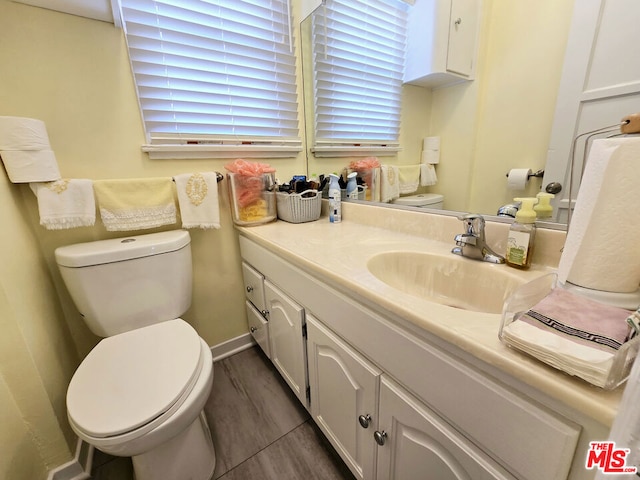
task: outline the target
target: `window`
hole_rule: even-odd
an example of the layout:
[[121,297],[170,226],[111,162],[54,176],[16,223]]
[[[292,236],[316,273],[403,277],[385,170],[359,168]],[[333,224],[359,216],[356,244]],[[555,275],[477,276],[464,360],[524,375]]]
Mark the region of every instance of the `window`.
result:
[[184,156],[212,156],[212,151],[222,151],[218,156],[229,156],[229,151],[240,150],[243,156],[284,156],[287,151],[294,156],[302,149],[299,137],[295,61],[291,38],[290,9],[288,0],[121,0],[122,18],[144,123],[149,143],[145,150],[160,157],[166,149],[173,158],[178,150],[189,151]]
[[355,150],[361,150],[361,154],[393,154],[399,149],[400,107],[406,36],[406,28],[408,5],[399,0],[326,0],[324,6],[314,13],[312,21],[313,51],[314,62],[315,140],[314,151],[317,156],[347,154],[353,155]]

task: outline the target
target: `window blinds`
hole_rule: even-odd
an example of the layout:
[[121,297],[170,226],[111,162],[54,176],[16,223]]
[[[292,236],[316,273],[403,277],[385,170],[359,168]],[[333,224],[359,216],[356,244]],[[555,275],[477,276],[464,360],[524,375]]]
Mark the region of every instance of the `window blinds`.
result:
[[294,52],[292,47],[289,4],[286,0],[121,0],[122,17],[141,108],[147,133],[153,143],[215,143],[221,139],[251,141],[283,140],[299,144],[298,117]]
[[400,123],[401,94],[406,36],[407,4],[398,0],[326,0],[325,5],[314,13],[312,21],[315,103],[315,149],[319,150],[324,145],[343,145],[348,144],[397,146]]

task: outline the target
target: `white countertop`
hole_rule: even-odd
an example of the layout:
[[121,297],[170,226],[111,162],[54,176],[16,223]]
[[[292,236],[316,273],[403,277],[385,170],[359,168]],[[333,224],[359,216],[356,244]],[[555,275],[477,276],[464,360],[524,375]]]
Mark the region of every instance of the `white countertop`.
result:
[[[241,234],[253,240],[338,290],[347,291],[366,301],[371,309],[381,308],[444,340],[492,366],[506,373],[606,426],[610,426],[615,418],[623,389],[606,391],[563,373],[503,345],[497,337],[502,315],[463,310],[439,304],[399,291],[376,278],[367,268],[367,262],[378,253],[393,251],[406,251],[452,255],[454,261],[475,261],[450,254],[455,233],[460,233],[461,223],[453,217],[409,211],[400,211],[365,205],[343,204],[343,222],[333,225],[324,217],[315,222],[296,224],[279,221],[259,226],[239,228]],[[516,270],[503,265],[486,264],[487,268],[508,269],[508,274],[530,279],[551,271],[556,264],[565,233],[539,230],[536,254],[533,267],[527,271]],[[507,224],[487,223],[487,239],[498,253],[504,252]]]

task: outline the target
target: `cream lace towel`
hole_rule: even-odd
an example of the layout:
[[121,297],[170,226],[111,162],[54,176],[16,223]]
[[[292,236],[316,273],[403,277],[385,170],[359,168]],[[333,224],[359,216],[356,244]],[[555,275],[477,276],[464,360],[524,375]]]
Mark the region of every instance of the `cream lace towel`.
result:
[[118,231],[146,229],[177,223],[173,181],[170,177],[160,178],[101,180],[94,182],[94,188],[102,220],[108,231]]
[[207,172],[203,173],[193,173],[181,174],[174,177],[177,191],[179,207],[182,220],[182,227],[186,229],[193,228],[200,228],[204,229],[215,228],[220,228],[220,216],[218,198],[217,176],[215,172]]
[[29,184],[37,197],[41,225],[50,230],[56,230],[95,225],[96,211],[93,187],[92,181],[87,179],[62,179],[53,182],[43,183],[35,183]]

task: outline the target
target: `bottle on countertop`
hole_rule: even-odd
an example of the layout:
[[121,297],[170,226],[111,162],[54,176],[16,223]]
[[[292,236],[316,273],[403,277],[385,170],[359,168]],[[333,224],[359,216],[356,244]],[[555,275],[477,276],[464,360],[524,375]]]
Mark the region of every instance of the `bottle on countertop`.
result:
[[541,192],[536,195],[538,202],[534,207],[534,211],[536,212],[537,218],[541,220],[550,219],[553,214],[553,207],[550,203],[551,199],[555,197],[554,194],[543,192]]
[[523,204],[516,214],[515,220],[512,224],[509,231],[505,258],[507,265],[517,268],[526,269],[530,267],[533,254],[536,229],[536,213],[533,207],[538,202],[538,198],[514,198]]
[[339,183],[339,176],[335,174],[330,174],[330,180],[328,192],[329,202],[329,218],[331,223],[341,223],[341,189]]
[[357,172],[353,172],[347,175],[347,179],[346,194],[347,198],[352,199],[358,199],[358,190],[357,181],[356,176],[357,178]]

